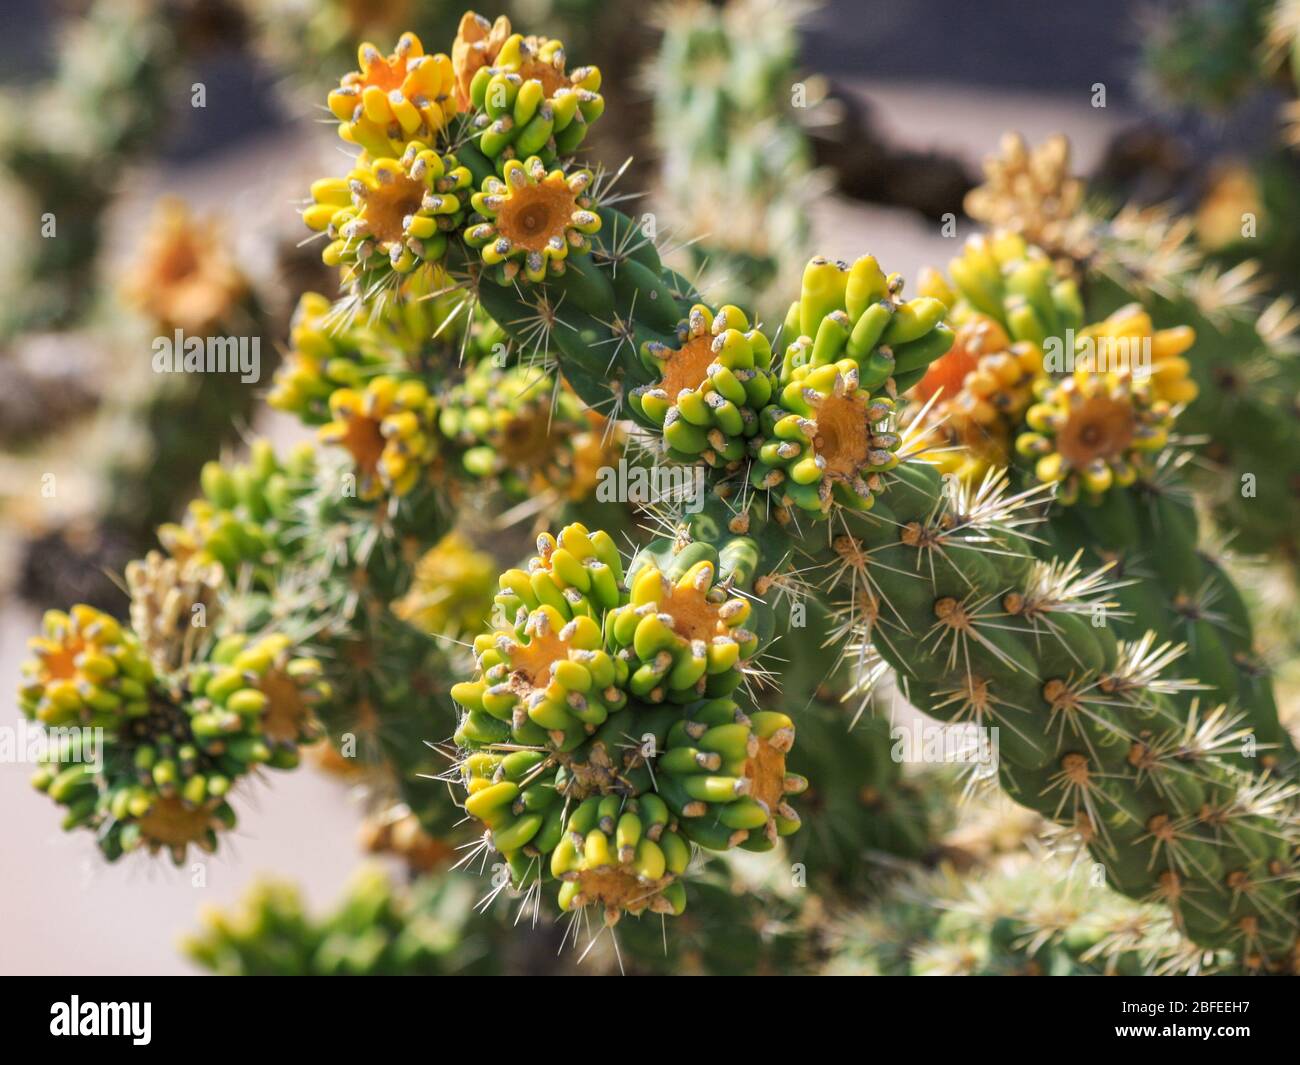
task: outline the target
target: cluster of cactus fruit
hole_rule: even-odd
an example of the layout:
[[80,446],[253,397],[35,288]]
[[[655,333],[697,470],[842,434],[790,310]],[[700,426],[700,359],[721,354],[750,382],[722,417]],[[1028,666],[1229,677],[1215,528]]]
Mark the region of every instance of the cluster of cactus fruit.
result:
[[[471,855],[500,854],[500,882],[531,900],[553,887],[565,912],[682,915],[697,853],[792,848],[807,859],[845,845],[837,824],[800,852],[798,829],[813,816],[873,819],[879,795],[847,806],[826,790],[846,776],[823,696],[867,699],[886,666],[911,705],[940,720],[978,727],[1008,793],[1078,840],[1122,896],[1165,905],[1173,929],[1249,971],[1290,970],[1297,962],[1295,764],[1236,588],[1200,546],[1170,429],[1196,395],[1186,354],[1193,338],[1129,309],[1098,321],[1050,256],[1010,231],[977,238],[914,298],[868,254],[849,264],[814,257],[778,330],[706,299],[611,201],[606,174],[581,167],[573,153],[603,108],[595,68],[569,69],[562,45],[468,13],[449,55],[429,55],[411,33],[388,55],[367,44],[328,102],[342,140],[362,150],[346,176],[316,182],[303,219],[328,237],[323,260],[339,270],[341,298],[305,297],[271,401],[318,427],[320,452],[281,459],[259,444],[248,466],[209,465],[202,499],[160,535],[171,560],[152,558],[136,573],[131,629],[83,607],[47,616],[21,697],[24,712],[49,725],[103,726],[106,749],[99,772],[54,757],[37,782],[97,835],[109,858],[134,847],[210,846],[232,818],[230,788],[261,766],[287,766],[319,731],[391,767],[388,787],[434,836],[481,835]],[[478,565],[430,611],[420,583],[485,489],[527,498],[558,478],[565,486],[532,508],[535,555],[500,574],[489,616]],[[618,464],[620,432],[654,465],[689,472],[699,496],[653,509],[654,538],[629,532],[625,506],[593,506],[594,468]],[[358,944],[325,963],[314,932],[311,965],[382,969],[401,943]],[[240,966],[238,936],[225,931],[195,949],[209,964]],[[1154,363],[1120,357],[1130,336],[1146,341]],[[800,756],[804,712],[820,747]],[[472,662],[445,638],[471,637]],[[921,849],[900,826],[898,848]]]

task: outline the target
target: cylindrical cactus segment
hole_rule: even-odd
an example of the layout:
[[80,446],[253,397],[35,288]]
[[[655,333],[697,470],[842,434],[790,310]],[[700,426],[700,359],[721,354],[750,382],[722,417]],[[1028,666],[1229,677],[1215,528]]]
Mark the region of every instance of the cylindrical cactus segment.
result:
[[1173,649],[1147,640],[1118,644],[1107,627],[1109,590],[1073,579],[1031,561],[1028,543],[1005,529],[1006,511],[962,512],[963,493],[941,489],[937,471],[903,466],[873,513],[845,516],[865,581],[862,616],[880,654],[896,668],[910,701],[935,717],[977,726],[988,743],[997,727],[996,757],[1001,778],[1016,799],[1081,834],[1110,883],[1132,898],[1164,900],[1189,936],[1207,947],[1235,947],[1248,968],[1282,967],[1296,946],[1295,917],[1276,879],[1292,876],[1287,852],[1294,810],[1284,788],[1252,779],[1227,764],[1244,737],[1232,714],[1208,708],[1190,719],[1170,699],[1182,686],[1164,677]]

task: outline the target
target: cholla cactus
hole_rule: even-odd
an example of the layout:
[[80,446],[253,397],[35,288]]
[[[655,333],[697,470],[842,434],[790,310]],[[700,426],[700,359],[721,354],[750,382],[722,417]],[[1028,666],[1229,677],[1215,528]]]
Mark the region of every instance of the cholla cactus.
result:
[[1101,886],[1088,885],[1085,868],[1022,851],[968,877],[957,876],[951,868],[918,875],[893,886],[879,903],[842,921],[832,932],[832,957],[827,971],[839,975],[1015,976],[1183,974],[1198,975],[1217,972],[1225,958],[1199,949],[1182,937],[1161,907],[1134,903]]
[[474,888],[468,877],[426,878],[408,892],[396,891],[381,868],[367,866],[355,874],[339,907],[319,920],[308,915],[298,890],[291,883],[259,882],[230,912],[211,907],[202,915],[202,928],[185,939],[181,948],[198,966],[220,975],[330,976],[491,974],[501,967],[498,951],[485,949],[499,931],[475,915],[471,905]]
[[1083,205],[1084,183],[1070,172],[1070,142],[1058,133],[1031,150],[1018,133],[1004,134],[999,154],[984,160],[985,183],[967,194],[965,206],[967,213],[993,227],[1009,229],[1024,236],[1029,243],[1048,249],[1061,249],[1074,259],[1083,259],[1091,252],[1089,228],[1080,213]]
[[70,26],[60,43],[55,74],[49,83],[0,100],[0,163],[28,201],[29,217],[17,234],[40,233],[42,218],[56,218],[59,239],[38,239],[29,246],[20,241],[14,263],[16,286],[21,278],[27,298],[6,308],[0,329],[4,334],[33,324],[75,321],[88,305],[93,271],[101,242],[103,216],[127,161],[155,142],[163,124],[168,84],[175,71],[178,51],[171,21],[149,0],[106,1],[92,5],[85,18]]
[[[1299,504],[1287,464],[1279,460],[1296,446],[1294,332],[1296,326],[1291,298],[1270,296],[1258,263],[1248,259],[1227,266],[1209,261],[1198,241],[1194,221],[1160,208],[1125,207],[1109,218],[1081,205],[1071,218],[1058,220],[1071,240],[1038,226],[1034,231],[1058,265],[1087,288],[1089,320],[1111,324],[1092,328],[1146,350],[1157,380],[1171,385],[1160,398],[1186,407],[1178,416],[1178,431],[1190,438],[1205,438],[1201,464],[1211,474],[1191,479],[1213,502],[1218,522],[1232,531],[1238,551],[1268,551],[1288,560],[1297,556],[1294,532]],[[1025,208],[992,184],[972,195],[971,210],[990,224],[1013,219]],[[989,305],[981,285],[954,263],[952,273],[964,300],[995,317],[1010,313]],[[989,279],[997,269],[985,256],[968,253],[962,257]],[[996,245],[1007,241],[994,232],[982,246],[997,258]],[[995,174],[1012,164],[1006,156],[988,164]],[[1018,140],[1012,158],[1025,153]],[[1037,225],[1033,213],[1021,227]]]
[[[1295,965],[1295,797],[1279,742],[1276,776],[1256,772],[1278,729],[1267,676],[1249,663],[1249,621],[1224,576],[1202,556],[1169,451],[1107,486],[1080,462],[1081,499],[1068,506],[1021,465],[971,482],[941,475],[897,412],[976,314],[1045,357],[973,365],[961,388],[1030,385],[1039,404],[1006,403],[1003,417],[1023,416],[1043,439],[1071,432],[1068,395],[1052,393],[1051,341],[1086,324],[1077,284],[1017,234],[975,240],[944,281],[915,298],[869,254],[850,264],[812,258],[779,338],[732,307],[716,307],[672,269],[571,152],[600,108],[597,73],[570,69],[559,46],[468,14],[450,59],[403,35],[391,57],[369,47],[330,103],[343,139],[364,149],[352,170],[399,157],[456,159],[473,177],[468,210],[448,226],[439,262],[412,260],[402,277],[349,272],[334,312],[316,300],[299,319],[301,358],[283,404],[319,427],[320,454],[259,516],[282,465],[255,455],[256,477],[208,473],[209,495],[237,535],[248,520],[268,527],[221,561],[222,629],[171,672],[159,672],[139,648],[157,642],[82,612],[51,617],[22,699],[31,714],[54,721],[83,716],[114,726],[111,768],[96,785],[58,765],[41,782],[81,820],[109,813],[108,847],[213,845],[211,818],[228,819],[230,785],[260,764],[284,764],[315,730],[307,708],[341,753],[383,767],[393,795],[430,838],[494,868],[493,893],[514,893],[536,912],[552,897],[576,935],[594,909],[600,928],[688,914],[696,851],[739,863],[747,852],[780,853],[819,816],[870,817],[824,795],[845,770],[825,753],[801,761],[800,712],[811,699],[870,701],[887,665],[899,694],[922,712],[997,737],[997,777],[1019,802],[1080,839],[1111,886],[1135,902],[1161,904],[1171,926],[1239,971],[1282,971]],[[500,379],[560,375],[581,403],[627,428],[655,472],[689,482],[689,498],[648,509],[650,533],[626,531],[626,499],[585,499],[591,518],[554,520],[523,567],[500,566],[492,616],[466,650],[411,623],[407,596],[429,592],[418,562],[481,499],[509,486],[498,463],[463,458],[501,440],[464,400],[499,371]],[[1189,401],[1176,341],[1167,340],[1149,409]],[[505,339],[497,361],[459,367],[484,314]],[[182,565],[145,567],[180,596],[199,587]],[[182,615],[153,587],[137,612],[142,624]],[[1085,335],[1102,348],[1138,327],[1124,316]],[[371,950],[340,949],[358,969],[389,955],[382,935]],[[1120,404],[1138,388],[1131,364],[1114,369]],[[173,542],[200,559],[201,517]],[[236,959],[240,936],[217,937],[207,956]],[[907,834],[891,846],[915,853],[926,839]],[[555,126],[535,149],[537,119]]]
[[674,0],[659,9],[664,41],[647,74],[655,95],[655,144],[662,157],[663,188],[657,208],[685,242],[692,265],[739,303],[765,314],[777,309],[811,243],[811,207],[822,185],[812,166],[812,153],[791,101],[801,92],[800,106],[813,107],[819,90],[814,80],[800,80],[798,26],[810,5],[770,0],[738,0],[719,6],[691,0]]

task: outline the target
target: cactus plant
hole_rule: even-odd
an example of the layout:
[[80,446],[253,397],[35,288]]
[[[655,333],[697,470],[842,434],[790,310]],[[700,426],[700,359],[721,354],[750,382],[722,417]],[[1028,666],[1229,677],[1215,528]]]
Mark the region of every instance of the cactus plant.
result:
[[[1234,971],[1286,971],[1296,964],[1295,795],[1266,675],[1252,667],[1249,621],[1223,573],[1197,553],[1197,530],[1165,444],[1176,407],[1191,400],[1185,333],[1150,330],[1161,363],[1145,382],[1132,364],[1065,378],[1052,365],[1052,342],[1072,330],[1106,351],[1149,324],[1130,315],[1091,320],[1077,282],[1016,233],[982,239],[914,296],[870,254],[850,264],[812,257],[778,333],[732,305],[717,306],[671,268],[575,150],[602,109],[599,71],[570,65],[559,44],[468,13],[447,55],[404,33],[391,54],[367,44],[328,101],[342,139],[362,152],[346,169],[366,191],[331,176],[314,185],[305,225],[333,232],[322,257],[339,271],[340,300],[304,302],[277,402],[318,429],[314,461],[257,451],[247,469],[221,464],[204,473],[205,502],[164,536],[174,555],[136,568],[136,628],[117,627],[85,607],[49,617],[22,700],[39,720],[103,720],[111,727],[110,770],[92,785],[81,768],[57,761],[39,781],[79,821],[112,816],[108,847],[214,845],[211,820],[228,821],[233,787],[258,765],[293,762],[298,746],[323,730],[342,756],[382,768],[390,808],[413,816],[433,848],[465,847],[465,864],[494,867],[490,892],[568,913],[566,939],[582,930],[688,922],[699,851],[737,864],[750,853],[802,854],[816,876],[860,813],[844,796],[848,771],[833,749],[849,715],[812,718],[839,697],[870,702],[887,670],[901,696],[930,717],[971,727],[995,752],[997,777],[1013,798],[1077,839],[1115,892],[1165,913],[1168,926]],[[557,512],[520,567],[518,539],[488,544],[502,554],[492,612],[466,648],[446,638],[448,616],[420,617],[432,567],[419,564],[487,494],[520,490],[500,419],[537,414],[502,386],[563,379],[560,435],[590,410],[619,423],[655,471],[675,474],[688,491],[643,510],[648,528],[628,531],[625,499],[588,499],[592,521]],[[929,456],[934,432],[912,390],[942,401],[935,376],[988,405],[971,424],[1000,426],[1002,449],[974,477],[949,477]],[[289,953],[312,970],[391,971],[408,952],[399,927],[354,942],[303,928],[288,899]],[[211,966],[254,967],[258,944],[219,926],[197,953]],[[217,607],[211,641],[175,642],[181,595]],[[1025,952],[1050,969],[1089,965],[1072,927]],[[881,834],[882,849],[927,858],[927,831]],[[798,839],[814,818],[845,819],[800,853]],[[1119,554],[1137,544],[1155,556],[1088,559],[1083,547]],[[881,756],[869,731],[842,742]],[[457,188],[425,187],[439,169]],[[1000,950],[1007,929],[978,932]]]

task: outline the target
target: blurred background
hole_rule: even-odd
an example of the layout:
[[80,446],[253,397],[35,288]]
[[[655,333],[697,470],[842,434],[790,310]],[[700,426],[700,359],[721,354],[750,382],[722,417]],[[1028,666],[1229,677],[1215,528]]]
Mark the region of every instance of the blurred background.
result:
[[[448,49],[462,5],[426,0],[4,0],[0,23],[0,674],[10,690],[42,609],[84,600],[121,615],[127,600],[114,575],[151,546],[154,527],[181,514],[206,459],[239,454],[251,432],[288,444],[304,430],[261,402],[300,293],[331,286],[297,214],[311,180],[342,168],[342,147],[319,104],[367,39],[388,50],[401,30],[416,29],[430,51]],[[591,157],[612,170],[635,158],[620,186],[668,229],[673,262],[717,299],[759,308],[765,320],[780,318],[807,254],[850,259],[868,251],[909,278],[924,264],[945,264],[973,228],[962,207],[1005,130],[1018,130],[1032,146],[1059,132],[1070,138],[1072,169],[1109,202],[1169,203],[1203,218],[1208,241],[1219,201],[1285,205],[1273,214],[1294,224],[1295,156],[1278,151],[1278,113],[1295,94],[1257,63],[1263,5],[1100,1],[1077,5],[971,4],[959,0],[691,3],[614,0],[517,0],[480,10],[563,39],[571,61],[600,65],[608,111],[589,141]],[[313,909],[336,900],[356,865],[365,812],[345,779],[319,768],[270,778],[253,791],[232,843],[197,872],[142,859],[102,864],[87,833],[61,834],[53,806],[27,784],[29,766],[1,763],[0,972],[195,972],[173,945],[203,903],[231,904],[263,872],[297,882]],[[177,328],[261,336],[262,382],[163,379],[149,371],[153,338]],[[1295,281],[1299,238],[1282,225],[1263,253],[1270,272]],[[0,724],[17,724],[18,712],[6,698]],[[722,86],[709,103],[700,87]]]

